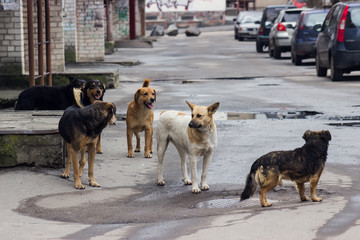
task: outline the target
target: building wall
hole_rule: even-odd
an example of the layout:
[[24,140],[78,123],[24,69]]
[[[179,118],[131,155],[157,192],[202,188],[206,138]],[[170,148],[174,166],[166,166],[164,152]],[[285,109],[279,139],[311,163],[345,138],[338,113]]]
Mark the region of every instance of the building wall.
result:
[[76,0],[76,18],[77,38],[77,42],[76,61],[79,62],[96,61],[100,61],[104,60],[105,53],[104,44],[105,46],[104,33],[105,18],[104,11],[104,2],[99,0]]
[[22,9],[22,2],[14,0],[11,1],[7,0],[0,0],[1,9],[0,12],[0,75],[17,74],[21,74],[25,71],[24,60],[24,45],[23,32],[22,11],[19,10]]
[[76,25],[75,8],[76,4],[76,0],[63,0],[63,7],[64,11],[63,16],[63,29],[64,33],[65,55],[65,61],[68,62],[75,62],[76,60],[77,42]]

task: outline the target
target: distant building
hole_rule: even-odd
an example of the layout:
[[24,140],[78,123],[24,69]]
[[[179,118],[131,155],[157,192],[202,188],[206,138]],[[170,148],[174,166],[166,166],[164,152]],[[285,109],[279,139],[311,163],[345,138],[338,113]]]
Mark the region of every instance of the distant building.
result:
[[165,28],[170,24],[175,23],[178,27],[199,26],[197,27],[206,26],[223,25],[225,21],[226,0],[145,0],[146,26],[148,29],[155,24],[163,25]]

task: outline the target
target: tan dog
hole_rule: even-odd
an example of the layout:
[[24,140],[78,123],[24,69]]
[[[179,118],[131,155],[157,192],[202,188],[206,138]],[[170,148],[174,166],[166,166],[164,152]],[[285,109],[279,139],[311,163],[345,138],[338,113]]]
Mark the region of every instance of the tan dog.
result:
[[154,102],[156,101],[156,90],[149,88],[150,80],[145,78],[142,88],[138,89],[134,95],[134,99],[129,105],[127,111],[126,123],[127,127],[127,135],[128,153],[127,157],[134,158],[134,154],[132,142],[132,135],[135,134],[136,138],[136,145],[135,152],[140,152],[140,132],[145,131],[145,152],[144,154],[145,158],[151,158],[152,148],[153,127],[153,123],[154,115],[152,110]]
[[[169,142],[173,143],[178,151],[181,159],[181,166],[183,177],[183,182],[187,185],[192,185],[192,193],[199,193],[203,190],[209,190],[206,177],[208,169],[212,156],[214,150],[217,144],[217,139],[216,126],[213,120],[213,115],[217,110],[219,106],[219,102],[215,103],[208,107],[195,105],[186,101],[191,109],[192,115],[191,117],[180,112],[174,111],[165,111],[161,113],[156,132],[157,145],[158,163],[158,179],[157,184],[161,186],[165,185],[165,181],[163,177],[162,168],[164,156],[166,150]],[[197,160],[199,156],[204,156],[203,161],[203,165],[201,179],[201,190],[198,186],[197,177]],[[187,173],[186,160],[188,154],[189,155],[191,172],[191,181],[189,178]]]

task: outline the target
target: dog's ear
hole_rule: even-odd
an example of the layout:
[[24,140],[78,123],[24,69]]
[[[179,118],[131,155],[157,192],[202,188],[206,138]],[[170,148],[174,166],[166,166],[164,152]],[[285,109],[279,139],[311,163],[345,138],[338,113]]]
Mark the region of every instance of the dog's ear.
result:
[[329,141],[331,140],[331,136],[330,131],[326,130],[324,131],[323,132],[323,133]]
[[208,113],[211,115],[215,113],[219,107],[220,103],[218,102],[215,103],[211,105],[206,109],[208,109]]
[[141,87],[149,87],[150,83],[150,79],[146,78],[145,80],[144,78],[143,86]]
[[191,110],[192,112],[195,105],[187,101],[186,102],[190,108]]
[[106,89],[106,85],[104,83],[100,83],[102,84],[103,93],[105,93]]
[[307,141],[310,136],[312,132],[309,130],[307,130],[304,134],[302,138],[306,141]]
[[156,91],[154,89],[154,96],[156,102]]
[[140,94],[140,89],[138,89],[134,95],[134,99],[136,103],[137,102],[139,98]]

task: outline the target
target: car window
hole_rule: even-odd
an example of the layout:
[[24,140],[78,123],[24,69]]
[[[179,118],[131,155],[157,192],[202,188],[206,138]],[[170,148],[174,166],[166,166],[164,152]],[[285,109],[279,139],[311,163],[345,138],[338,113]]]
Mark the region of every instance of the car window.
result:
[[261,17],[261,14],[260,16],[258,15],[248,15],[250,16],[246,16],[239,22],[244,23],[254,23],[256,21],[260,21]]
[[324,19],[325,18],[327,13],[325,11],[324,13],[308,14],[304,16],[306,16],[304,20],[303,27],[306,29],[311,29],[316,25],[320,24],[321,25],[323,23]]
[[275,9],[273,9],[271,8],[266,10],[264,22],[271,21],[269,22],[274,22],[276,18],[277,18],[279,13],[282,9],[273,8]]
[[360,8],[350,8],[348,12],[346,22],[346,28],[359,28],[360,26]]
[[301,12],[285,12],[285,13],[282,19],[282,22],[296,22],[298,19]]

